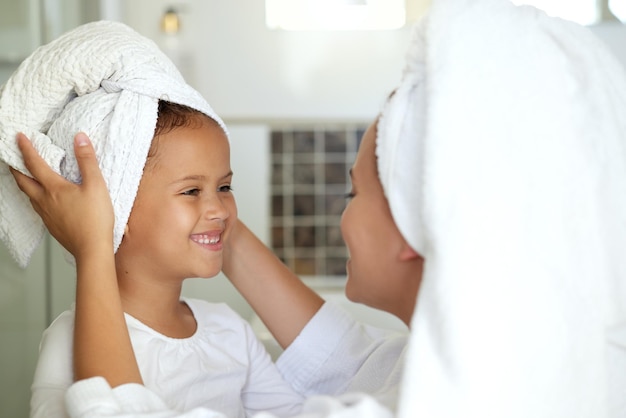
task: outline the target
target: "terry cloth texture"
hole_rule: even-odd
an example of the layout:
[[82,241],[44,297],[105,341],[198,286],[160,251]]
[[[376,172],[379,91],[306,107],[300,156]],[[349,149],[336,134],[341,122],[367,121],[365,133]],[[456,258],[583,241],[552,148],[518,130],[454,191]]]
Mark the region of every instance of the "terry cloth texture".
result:
[[517,7],[505,0],[434,0],[428,15],[415,31],[404,79],[382,114],[378,137],[379,172],[395,219],[408,242],[425,256],[425,269],[414,316],[399,416],[416,417],[598,418],[626,416],[626,256],[626,76],[622,65],[587,28],[549,16],[530,6]]
[[78,184],[81,180],[73,149],[73,138],[78,131],[84,131],[93,142],[100,166],[110,193],[115,214],[114,251],[119,247],[134,201],[156,125],[158,101],[165,100],[193,108],[216,120],[226,133],[225,125],[202,96],[187,84],[177,69],[155,43],[121,23],[102,21],[83,25],[39,48],[21,64],[0,91],[0,236],[19,265],[26,266],[45,233],[45,226],[31,206],[27,197],[18,188],[9,170],[10,166],[29,176],[16,143],[16,134],[21,131],[29,137],[40,154],[57,173]]

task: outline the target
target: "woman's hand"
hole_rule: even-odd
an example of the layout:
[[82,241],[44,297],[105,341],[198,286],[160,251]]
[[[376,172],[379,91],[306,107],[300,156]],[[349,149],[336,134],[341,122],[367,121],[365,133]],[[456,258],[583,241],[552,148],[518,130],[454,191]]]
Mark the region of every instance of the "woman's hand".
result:
[[80,133],[75,136],[74,149],[83,181],[78,185],[68,181],[53,171],[39,155],[25,135],[19,134],[17,140],[26,165],[33,178],[12,170],[19,187],[29,198],[34,208],[41,217],[50,232],[76,259],[77,279],[73,354],[75,379],[79,380],[99,376],[104,376],[112,387],[125,383],[142,383],[141,377],[133,351],[125,321],[117,281],[113,249],[113,234],[114,216],[111,200],[103,177],[99,168],[93,147],[85,134]]
[[30,199],[32,206],[42,219],[51,234],[77,259],[91,251],[101,251],[106,244],[111,252],[113,248],[113,234],[114,216],[111,200],[103,177],[100,171],[93,147],[88,137],[83,133],[78,133],[74,140],[74,150],[83,180],[81,184],[74,184],[53,171],[39,155],[27,137],[21,133],[16,138],[26,166],[33,176],[33,179],[13,169],[12,173],[19,187]]

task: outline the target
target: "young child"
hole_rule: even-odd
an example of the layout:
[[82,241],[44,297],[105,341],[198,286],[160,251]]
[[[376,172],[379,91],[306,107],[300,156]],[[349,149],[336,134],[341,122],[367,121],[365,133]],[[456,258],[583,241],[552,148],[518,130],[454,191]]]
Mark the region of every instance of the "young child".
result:
[[[210,408],[231,416],[245,416],[261,410],[283,415],[298,413],[302,399],[281,376],[249,325],[226,305],[181,298],[182,282],[189,277],[213,277],[222,269],[222,253],[238,214],[231,190],[232,175],[228,139],[224,124],[198,94],[185,84],[174,68],[152,43],[119,23],[97,22],[81,26],[36,51],[14,74],[2,91],[2,112],[14,109],[16,118],[2,119],[4,157],[15,140],[7,137],[12,129],[27,131],[40,151],[64,177],[79,182],[71,139],[76,131],[88,132],[93,139],[96,153],[111,198],[103,207],[113,212],[100,211],[90,225],[82,224],[80,242],[62,242],[75,257],[80,276],[85,268],[82,255],[101,245],[113,263],[87,279],[97,281],[97,273],[113,272],[114,282],[102,282],[114,286],[125,316],[98,319],[99,325],[73,319],[83,308],[82,300],[58,317],[44,333],[32,389],[31,417],[65,417],[70,414],[64,403],[65,392],[81,372],[73,373],[73,363],[85,360],[80,350],[73,350],[73,331],[88,339],[107,328],[103,323],[116,318],[127,325],[142,381],[174,410],[185,411],[198,407]],[[28,261],[30,241],[24,245],[15,225],[7,225],[14,256],[23,263]],[[19,207],[21,192],[3,195],[3,205],[14,203],[17,216],[29,206]],[[67,208],[74,219],[83,217],[88,209],[72,206]],[[96,294],[88,303],[110,303]],[[51,154],[66,151],[56,166]],[[84,294],[84,283],[78,282],[77,294]],[[4,159],[23,171],[18,161]],[[30,77],[29,90],[21,83]],[[3,211],[3,222],[13,213]],[[29,185],[37,187],[37,182],[27,178]],[[100,207],[94,198],[88,206]]]
[[[117,280],[128,327],[143,381],[177,410],[184,411],[200,406],[210,407],[232,416],[263,410],[273,410],[279,415],[298,411],[301,398],[284,382],[247,323],[225,305],[211,304],[200,300],[180,298],[182,282],[188,277],[213,277],[221,270],[223,248],[236,219],[236,206],[230,187],[232,179],[227,138],[221,127],[213,120],[197,111],[167,102],[160,102],[158,119],[154,138],[124,236],[115,256]],[[31,416],[64,416],[63,397],[72,380],[72,331],[74,324],[74,311],[65,311],[45,332],[41,342],[40,358],[32,387]]]

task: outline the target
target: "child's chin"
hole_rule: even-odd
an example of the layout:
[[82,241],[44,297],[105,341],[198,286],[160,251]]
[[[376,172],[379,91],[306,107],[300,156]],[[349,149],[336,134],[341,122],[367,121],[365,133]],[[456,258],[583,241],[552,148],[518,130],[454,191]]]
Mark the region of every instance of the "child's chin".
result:
[[207,269],[199,272],[198,273],[195,277],[204,279],[208,279],[216,277],[221,271],[221,266],[220,266],[216,268]]

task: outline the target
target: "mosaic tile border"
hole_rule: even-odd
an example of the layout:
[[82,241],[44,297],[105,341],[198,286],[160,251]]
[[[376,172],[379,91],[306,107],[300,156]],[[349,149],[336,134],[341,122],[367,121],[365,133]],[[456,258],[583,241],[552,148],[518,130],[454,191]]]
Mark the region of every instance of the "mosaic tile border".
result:
[[271,133],[271,194],[271,244],[275,253],[299,276],[346,276],[345,266],[347,250],[341,237],[340,228],[341,215],[346,203],[345,195],[350,189],[349,170],[353,164],[360,141],[366,126],[358,124],[319,124],[273,127]]

